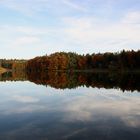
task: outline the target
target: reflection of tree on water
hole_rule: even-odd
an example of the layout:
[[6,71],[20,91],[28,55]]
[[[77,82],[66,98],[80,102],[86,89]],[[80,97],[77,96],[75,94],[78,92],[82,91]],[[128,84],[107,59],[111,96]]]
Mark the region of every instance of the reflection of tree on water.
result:
[[132,73],[124,73],[120,74],[112,73],[99,73],[75,72],[58,72],[60,71],[54,72],[50,72],[50,71],[48,72],[38,72],[40,73],[33,72],[29,74],[28,75],[28,79],[33,82],[37,84],[48,85],[52,87],[54,87],[58,89],[60,88],[61,89],[69,88],[69,89],[78,87],[79,86],[94,87],[103,88],[101,87],[108,88],[119,88],[124,91],[125,90],[132,90],[130,91],[136,90],[140,90],[139,80],[140,78],[140,74]]
[[140,91],[140,85],[139,81],[140,77],[140,74],[136,73],[109,73],[105,72],[100,73],[84,72],[69,72],[53,71],[43,72],[45,71],[39,72],[30,72],[26,73],[25,71],[14,71],[10,72],[4,73],[0,75],[0,80],[3,81],[26,81],[28,80],[37,84],[46,85],[53,87],[57,89],[64,89],[68,88],[69,89],[75,88],[80,86],[93,87],[103,88],[103,87],[108,89],[113,88],[119,88],[124,91],[125,90],[129,90],[131,91],[136,90]]
[[0,81],[27,81],[28,79],[27,80],[27,75],[25,71],[10,71],[0,74]]

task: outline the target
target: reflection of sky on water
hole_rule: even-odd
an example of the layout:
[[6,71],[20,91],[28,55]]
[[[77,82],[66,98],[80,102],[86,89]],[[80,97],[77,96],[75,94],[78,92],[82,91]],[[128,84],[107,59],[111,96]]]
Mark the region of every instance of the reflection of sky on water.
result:
[[6,82],[0,84],[0,138],[8,139],[12,137],[14,139],[18,138],[23,139],[28,136],[32,139],[42,139],[46,138],[51,139],[78,139],[92,137],[99,139],[104,137],[105,139],[114,138],[112,139],[123,138],[129,139],[133,137],[131,136],[138,138],[140,135],[140,93],[136,92],[123,92],[119,90],[113,89],[106,89],[88,88],[80,87],[76,89],[68,90],[57,90],[49,87],[39,86],[29,82]]

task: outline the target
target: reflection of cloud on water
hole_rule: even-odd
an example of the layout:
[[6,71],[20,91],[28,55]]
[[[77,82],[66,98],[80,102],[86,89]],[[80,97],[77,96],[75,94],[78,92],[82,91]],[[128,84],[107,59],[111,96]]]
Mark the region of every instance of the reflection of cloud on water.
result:
[[39,101],[39,99],[31,96],[27,96],[15,95],[14,97],[13,95],[13,100],[18,101],[16,102],[29,103],[35,103]]
[[[98,121],[100,117],[101,118],[103,119],[112,117],[115,118],[119,118],[127,125],[134,126],[132,127],[139,126],[140,126],[139,120],[140,116],[140,107],[139,109],[140,103],[140,98],[136,97],[120,97],[115,99],[115,95],[113,99],[113,97],[108,97],[108,99],[106,95],[104,99],[102,95],[102,100],[97,100],[95,96],[91,96],[91,98],[89,93],[87,96],[79,97],[76,98],[67,104],[65,104],[65,106],[63,109],[65,113],[64,112],[64,116],[63,121],[71,121],[69,122],[78,121]],[[100,96],[99,94],[98,96]],[[110,96],[109,94],[108,96]],[[117,95],[116,96],[117,98]]]
[[121,117],[122,121],[128,126],[135,127],[140,127],[140,115],[138,116],[135,114],[133,117],[132,115]]
[[[50,114],[51,112],[55,112],[59,114],[60,114],[60,120],[58,121],[67,122],[79,122],[77,121],[86,122],[97,122],[113,118],[116,118],[124,122],[126,125],[134,127],[140,126],[139,120],[140,114],[140,99],[138,94],[133,95],[120,94],[122,93],[121,91],[112,89],[113,90],[97,89],[91,89],[90,93],[88,93],[89,89],[85,90],[83,94],[80,94],[81,89],[83,93],[83,89],[81,88],[80,90],[78,89],[74,91],[78,93],[76,95],[68,94],[66,93],[58,95],[51,94],[43,96],[45,98],[40,98],[40,96],[36,97],[34,96],[16,95],[12,96],[12,101],[16,101],[16,103],[13,103],[9,105],[4,109],[0,112],[3,114],[7,115],[12,115],[18,113],[27,113],[34,112],[32,113]],[[68,93],[71,90],[67,90]],[[52,92],[54,91],[55,94],[55,92],[53,89]]]
[[6,115],[18,114],[25,113],[41,112],[45,110],[46,110],[47,107],[40,105],[29,105],[25,106],[14,108],[7,110],[4,111],[3,114]]
[[[10,102],[4,106],[0,108],[1,110],[0,123],[4,121],[8,128],[6,133],[4,134],[6,138],[12,138],[22,139],[23,137],[27,140],[27,136],[33,136],[33,140],[34,139],[43,135],[46,140],[50,136],[55,139],[58,139],[58,135],[61,139],[71,139],[88,135],[93,137],[91,139],[95,138],[99,136],[105,136],[107,140],[107,138],[112,138],[116,137],[121,140],[123,135],[128,135],[132,136],[139,135],[140,121],[139,122],[140,114],[140,99],[138,94],[129,95],[123,94],[119,94],[123,92],[116,90],[94,89],[88,90],[82,90],[82,87],[80,90],[75,90],[75,93],[71,94],[66,93],[71,93],[70,90],[65,91],[64,94],[52,94],[53,92],[56,93],[53,89],[50,94],[39,96],[35,96],[35,94],[28,96],[28,94],[24,95],[12,95]],[[11,124],[12,129],[9,129],[9,124]],[[83,94],[80,93],[81,89]]]
[[79,134],[82,133],[88,129],[86,128],[81,128],[83,129],[79,129],[74,131],[74,130],[68,134],[63,136],[62,139],[69,139],[69,138]]

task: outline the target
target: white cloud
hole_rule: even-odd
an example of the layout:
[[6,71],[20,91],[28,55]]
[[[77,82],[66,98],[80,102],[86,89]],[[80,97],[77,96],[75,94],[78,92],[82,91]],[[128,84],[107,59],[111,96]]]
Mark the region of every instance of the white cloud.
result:
[[109,22],[105,22],[101,20],[90,17],[88,18],[78,18],[80,19],[73,18],[69,18],[63,19],[63,20],[67,26],[67,27],[64,31],[70,40],[80,45],[81,43],[81,46],[89,47],[94,51],[98,46],[98,50],[101,51],[105,50],[108,51],[108,50],[115,51],[122,50],[123,48],[126,49],[133,49],[136,45],[140,44],[140,26],[132,24],[127,24],[131,22],[135,23],[139,21],[139,17],[137,12],[134,13],[130,13],[126,15],[119,21],[115,23]]
[[32,45],[41,41],[40,40],[38,37],[30,36],[26,36],[24,37],[20,37],[13,41],[13,44],[12,42],[11,47],[15,47],[19,48],[24,46],[27,45],[27,46],[31,44]]
[[[69,0],[54,1],[46,0],[25,0],[21,1],[15,0],[7,0],[3,1],[0,1],[0,4],[4,5],[9,8],[25,14],[32,14],[37,13],[41,10],[46,10],[44,18],[38,19],[37,26],[31,21],[28,22],[32,25],[25,25],[21,23],[11,24],[6,23],[5,25],[1,23],[0,31],[1,29],[0,38],[1,38],[0,43],[4,50],[13,48],[13,52],[8,54],[7,51],[1,53],[1,57],[8,55],[9,59],[14,53],[14,57],[29,57],[27,58],[35,57],[35,55],[42,55],[48,53],[52,53],[56,51],[71,51],[81,53],[87,53],[111,51],[119,51],[123,49],[138,49],[140,44],[140,11],[130,11],[122,16],[120,20],[114,21],[112,19],[108,20],[107,18],[102,18],[96,14],[90,15],[87,13],[82,16],[77,16],[69,14],[59,16],[57,17],[52,17],[58,13],[56,11],[64,13],[68,9],[68,13],[73,9],[79,10],[78,13],[86,10],[87,6],[83,7],[84,2],[78,3],[77,1]],[[26,56],[23,55],[19,52],[26,52]],[[91,1],[86,5],[90,7],[89,3],[92,2]],[[55,22],[50,20],[56,20],[56,24]],[[32,54],[28,53],[32,50]],[[53,13],[51,18],[51,12]],[[27,18],[22,18],[25,20]]]
[[14,27],[14,31],[15,30],[18,32],[29,35],[38,35],[43,34],[48,32],[48,30],[43,28],[42,30],[41,28],[39,29],[31,27],[26,26],[28,27],[22,26],[16,26],[18,27]]
[[21,1],[17,0],[3,0],[5,1],[0,1],[0,5],[2,5],[13,10],[20,12],[29,16],[33,15],[33,14],[41,11],[45,9],[46,9],[46,8],[48,4],[48,0],[21,0],[23,1],[19,0]]
[[[124,17],[122,21],[122,23],[126,24],[139,24],[140,27],[140,11],[131,11],[133,12],[128,12]],[[136,26],[137,25],[135,25],[135,26]]]
[[86,8],[81,6],[80,4],[76,4],[74,1],[70,0],[62,0],[63,3],[68,6],[76,10],[82,11],[85,12],[88,10]]

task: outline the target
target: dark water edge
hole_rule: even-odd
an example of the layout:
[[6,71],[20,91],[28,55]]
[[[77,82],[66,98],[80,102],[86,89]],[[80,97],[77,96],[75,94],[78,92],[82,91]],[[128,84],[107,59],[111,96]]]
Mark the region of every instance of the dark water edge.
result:
[[40,85],[49,86],[50,86],[57,89],[70,89],[79,87],[84,86],[89,87],[93,87],[110,89],[112,88],[116,89],[120,89],[123,91],[136,91],[134,90],[140,91],[140,80],[139,82],[140,76],[140,71],[138,70],[131,71],[129,70],[117,72],[118,71],[105,71],[107,70],[93,71],[89,70],[81,71],[77,70],[73,71],[59,71],[53,70],[55,71],[34,71],[30,72],[22,71],[11,71],[4,73],[3,72],[0,76],[0,81],[30,81]]

